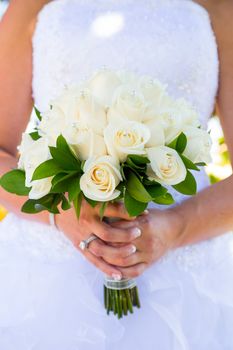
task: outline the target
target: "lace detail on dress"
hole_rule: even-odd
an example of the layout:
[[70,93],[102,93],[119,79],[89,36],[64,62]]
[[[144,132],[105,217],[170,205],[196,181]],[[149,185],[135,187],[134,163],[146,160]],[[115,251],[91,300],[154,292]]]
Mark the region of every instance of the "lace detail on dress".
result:
[[[7,246],[11,245],[16,255],[17,254],[34,257],[39,260],[45,261],[60,262],[65,260],[74,258],[76,254],[79,254],[77,250],[69,240],[65,237],[63,233],[52,227],[35,222],[30,222],[27,220],[23,220],[12,214],[8,214],[2,223],[0,223],[0,243],[1,247]],[[0,258],[0,263],[4,262],[5,258],[3,254]]]

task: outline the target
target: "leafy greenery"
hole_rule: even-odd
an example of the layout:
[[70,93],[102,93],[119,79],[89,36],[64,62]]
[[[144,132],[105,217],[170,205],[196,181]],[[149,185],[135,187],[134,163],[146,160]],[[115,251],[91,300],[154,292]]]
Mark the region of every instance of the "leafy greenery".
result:
[[[77,217],[79,219],[82,201],[84,197],[92,207],[95,207],[99,202],[86,198],[82,192],[80,186],[80,178],[82,175],[85,162],[78,159],[62,135],[57,138],[56,147],[49,147],[52,158],[44,162],[37,167],[33,174],[32,181],[52,177],[52,186],[49,194],[37,200],[28,199],[22,208],[22,211],[28,213],[37,213],[46,210],[54,214],[59,213],[59,205],[62,210],[69,210],[73,204]],[[152,201],[155,203],[163,205],[170,205],[174,203],[174,199],[165,187],[158,183],[154,180],[150,180],[146,174],[149,160],[145,155],[128,155],[126,161],[122,163],[120,169],[123,179],[117,187],[120,192],[120,194],[116,201],[123,199],[124,204],[130,216],[136,216],[141,214],[147,207],[148,203]],[[172,187],[178,191],[187,195],[191,195],[196,193],[196,182],[190,170],[199,170],[197,166],[182,154],[187,144],[187,138],[183,132],[168,146],[175,149],[179,154],[187,169],[187,175],[185,180],[179,184]],[[13,170],[3,176],[0,180],[0,185],[10,192],[22,195],[29,195],[30,188],[25,187],[25,172],[21,170]],[[100,204],[100,219],[104,218],[104,213],[107,206],[107,201]],[[37,130],[30,134],[34,140],[38,139],[39,135]],[[40,118],[40,113],[37,117]]]
[[8,192],[21,196],[27,196],[29,193],[31,188],[26,187],[25,184],[25,172],[19,169],[15,169],[11,171],[10,171],[2,176],[0,179],[0,186],[1,186]]
[[34,110],[37,117],[40,122],[42,119],[41,112],[36,108],[38,107],[34,106]]
[[130,216],[137,216],[141,214],[147,207],[148,204],[140,201],[138,201],[132,197],[128,191],[126,189],[124,199],[124,204],[126,209]]
[[187,143],[187,139],[186,135],[182,132],[167,146],[169,147],[177,151],[177,152],[182,154],[184,151],[186,147]]
[[187,171],[187,173],[186,177],[184,181],[178,184],[173,186],[174,189],[179,192],[186,195],[192,195],[196,194],[197,189],[197,185],[196,181],[194,177],[190,171]]

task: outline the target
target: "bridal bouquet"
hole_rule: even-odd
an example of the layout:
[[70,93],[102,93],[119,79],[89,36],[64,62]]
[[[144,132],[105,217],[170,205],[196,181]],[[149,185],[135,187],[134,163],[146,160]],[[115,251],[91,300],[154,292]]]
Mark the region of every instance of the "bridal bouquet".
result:
[[[98,72],[81,86],[66,89],[63,94],[52,102],[48,111],[41,113],[35,108],[39,123],[33,132],[23,134],[19,150],[20,156],[17,168],[2,176],[0,184],[4,189],[15,194],[29,197],[21,209],[26,213],[36,213],[46,210],[57,215],[60,210],[67,210],[73,207],[79,219],[82,200],[87,200],[93,207],[100,203],[100,217],[103,218],[106,205],[110,202],[123,201],[130,216],[140,215],[147,207],[150,202],[167,205],[173,204],[174,200],[168,189],[172,188],[185,195],[192,195],[196,193],[196,182],[192,171],[199,171],[199,167],[209,162],[211,141],[209,135],[200,125],[197,112],[183,99],[174,99],[168,93],[165,86],[158,81],[144,76],[137,76],[129,72],[116,72],[104,69]],[[114,312],[119,318],[133,311],[134,306],[140,307],[139,295],[135,281],[131,279],[115,280],[106,276],[104,286],[105,306],[108,312]]]

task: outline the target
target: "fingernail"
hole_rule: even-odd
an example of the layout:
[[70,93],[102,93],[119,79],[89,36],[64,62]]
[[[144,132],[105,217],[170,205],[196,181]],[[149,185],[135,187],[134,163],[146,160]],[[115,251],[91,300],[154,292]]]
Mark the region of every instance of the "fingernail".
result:
[[115,281],[120,281],[122,278],[123,277],[119,274],[114,273],[113,272],[112,277]]
[[138,237],[141,236],[142,233],[140,228],[137,227],[133,229],[132,232],[134,235],[136,239]]
[[149,214],[149,210],[145,209],[147,210],[143,210],[145,211],[141,214],[144,215],[148,215]]
[[137,249],[136,246],[132,245],[134,246],[131,246],[130,250],[130,254],[134,254],[135,253]]

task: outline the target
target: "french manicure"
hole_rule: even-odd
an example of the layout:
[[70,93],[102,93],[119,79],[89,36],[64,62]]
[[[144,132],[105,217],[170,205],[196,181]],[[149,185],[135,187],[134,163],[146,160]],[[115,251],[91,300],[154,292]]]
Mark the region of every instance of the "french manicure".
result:
[[129,252],[130,250],[130,254],[134,254],[135,253],[137,249],[136,246],[133,245],[131,246]]
[[134,235],[136,239],[138,237],[141,236],[142,232],[140,228],[137,227],[133,229],[132,232]]
[[144,215],[148,215],[149,214],[149,210],[145,209],[147,210],[143,210],[145,211],[141,214]]
[[112,277],[115,281],[119,281],[123,278],[122,277],[120,274],[114,273],[113,272]]

